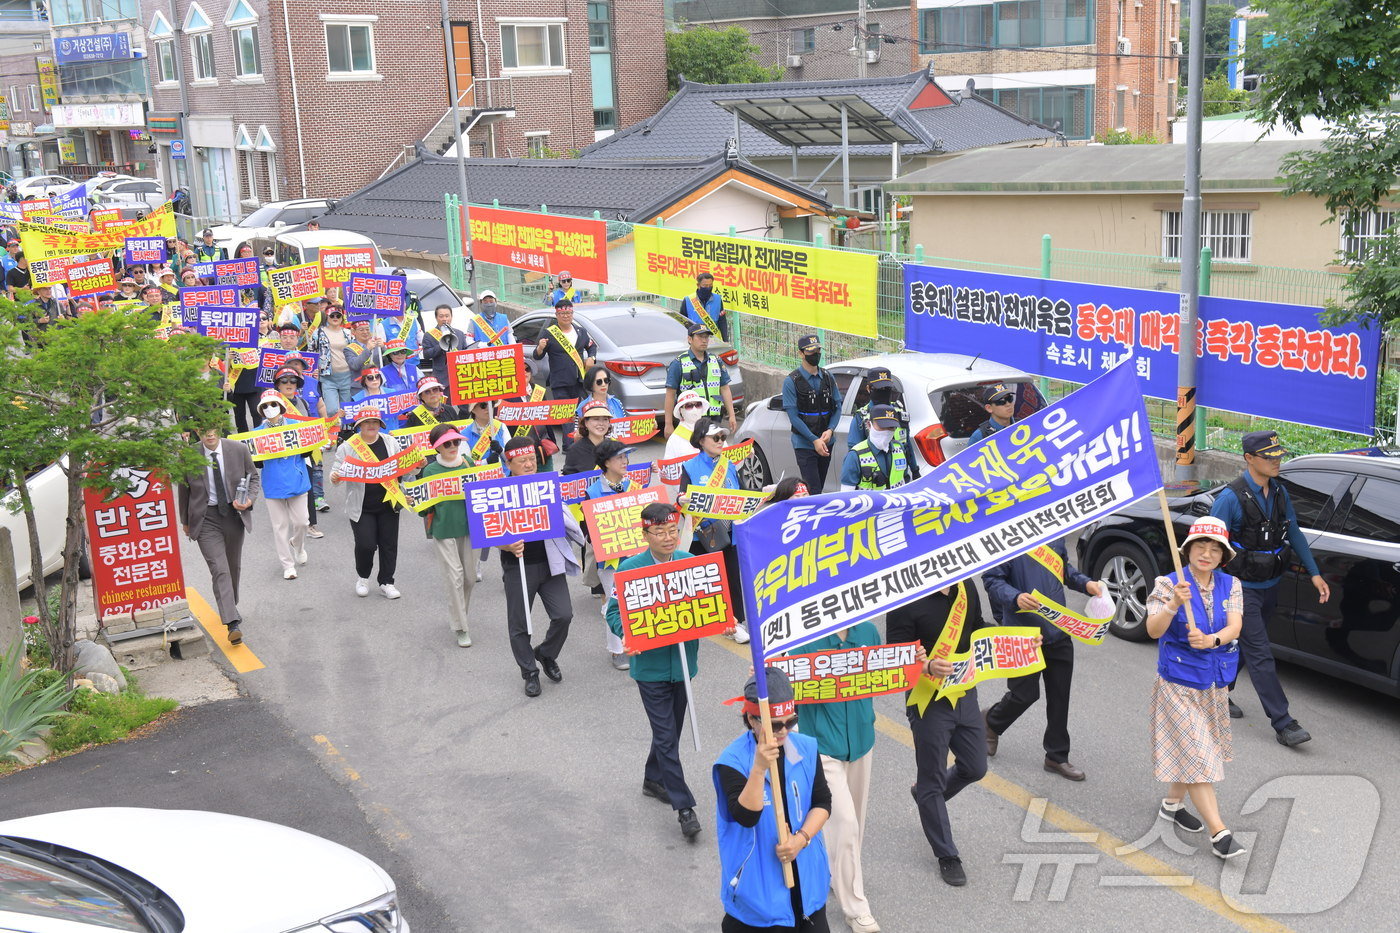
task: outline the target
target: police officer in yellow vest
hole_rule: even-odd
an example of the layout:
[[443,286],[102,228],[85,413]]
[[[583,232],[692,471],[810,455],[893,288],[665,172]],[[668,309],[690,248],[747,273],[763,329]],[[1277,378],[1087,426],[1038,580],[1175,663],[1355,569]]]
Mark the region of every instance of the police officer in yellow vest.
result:
[[673,410],[678,395],[690,389],[703,397],[707,404],[706,416],[716,419],[720,416],[722,405],[727,415],[730,433],[737,431],[737,420],[735,416],[732,395],[729,386],[731,378],[727,368],[721,360],[708,352],[712,333],[705,325],[692,323],[687,327],[688,352],[680,355],[668,365],[665,400],[663,408],[665,416],[665,433],[669,436],[673,429]]
[[901,430],[895,409],[889,405],[875,405],[871,407],[869,436],[849,450],[844,461],[841,477],[841,491],[893,489],[918,477],[918,470],[905,433]]

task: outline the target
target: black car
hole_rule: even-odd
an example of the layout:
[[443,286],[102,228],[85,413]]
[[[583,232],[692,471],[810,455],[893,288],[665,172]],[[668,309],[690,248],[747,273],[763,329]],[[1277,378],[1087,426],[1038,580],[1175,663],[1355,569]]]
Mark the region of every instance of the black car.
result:
[[[1267,626],[1275,656],[1400,698],[1400,450],[1372,448],[1356,452],[1302,456],[1284,463],[1281,474],[1320,571],[1332,593],[1323,605],[1302,565],[1294,558],[1281,583],[1277,610]],[[1094,577],[1105,581],[1119,608],[1110,630],[1127,640],[1147,640],[1145,602],[1156,576],[1171,572],[1172,563],[1158,502],[1154,496],[1087,527],[1078,542],[1078,563]],[[1224,482],[1167,488],[1179,542],[1194,518],[1206,515]]]

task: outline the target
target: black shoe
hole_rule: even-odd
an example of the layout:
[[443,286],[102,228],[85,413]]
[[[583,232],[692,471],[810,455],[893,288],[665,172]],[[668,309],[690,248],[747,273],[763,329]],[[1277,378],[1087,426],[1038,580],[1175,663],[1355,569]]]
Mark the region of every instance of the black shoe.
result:
[[1243,711],[1232,699],[1228,699],[1229,716],[1233,719],[1242,719],[1244,715]]
[[659,782],[648,779],[644,779],[642,785],[642,792],[644,796],[648,796],[663,801],[668,801],[669,797],[663,785]]
[[678,811],[678,820],[682,834],[688,839],[692,839],[700,833],[701,829],[700,823],[693,808],[685,808]]
[[552,682],[558,683],[562,681],[562,673],[556,660],[548,658],[540,654],[539,649],[535,649],[534,655],[544,672],[545,676],[549,678]]
[[1291,720],[1283,729],[1277,730],[1276,735],[1277,741],[1281,744],[1288,747],[1296,747],[1311,740],[1311,735],[1295,720]]
[[938,858],[940,873],[943,881],[951,886],[964,886],[967,882],[966,875],[959,857],[942,857]]
[[240,623],[235,622],[228,625],[227,630],[227,639],[230,644],[236,646],[242,644],[243,636],[240,627]]
[[1202,823],[1195,815],[1190,813],[1183,805],[1174,810],[1169,810],[1164,801],[1159,810],[1159,817],[1165,820],[1172,821],[1180,828],[1188,832],[1200,832],[1204,828]]
[[1211,838],[1212,850],[1217,857],[1227,860],[1245,854],[1248,850],[1239,844],[1228,830],[1223,830]]
[[539,697],[542,691],[538,671],[531,671],[525,677],[525,694],[529,697]]

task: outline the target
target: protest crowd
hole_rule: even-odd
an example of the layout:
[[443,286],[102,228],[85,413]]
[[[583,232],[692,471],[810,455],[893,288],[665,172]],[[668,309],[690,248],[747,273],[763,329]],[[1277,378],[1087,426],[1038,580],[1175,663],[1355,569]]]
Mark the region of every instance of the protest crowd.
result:
[[[707,272],[683,301],[688,349],[668,366],[662,411],[630,413],[613,393],[593,335],[574,319],[572,277],[560,272],[550,297],[556,320],[529,346],[515,342],[510,320],[487,289],[462,308],[419,308],[402,274],[339,268],[334,278],[278,269],[271,255],[224,255],[208,231],[193,245],[177,238],[161,207],[123,229],[94,255],[27,255],[27,245],[105,233],[104,217],[54,230],[46,216],[6,239],[6,293],[23,304],[26,342],[64,318],[98,312],[151,316],[161,334],[184,328],[219,337],[228,349],[208,365],[230,404],[226,426],[191,435],[209,465],[178,484],[180,522],[207,562],[217,611],[234,645],[274,620],[245,613],[238,600],[244,542],[269,536],[288,586],[311,560],[320,522],[348,520],[355,541],[344,584],[357,598],[411,599],[444,619],[444,646],[502,637],[499,621],[473,616],[474,590],[502,586],[508,610],[504,630],[527,697],[542,697],[541,676],[558,685],[571,656],[596,650],[634,681],[652,738],[640,792],[668,805],[687,840],[713,827],[720,853],[723,931],[826,930],[837,920],[862,933],[881,929],[864,889],[861,861],[875,744],[874,696],[902,692],[916,750],[910,795],[944,883],[967,884],[952,824],[957,794],[986,775],[988,760],[1042,698],[1044,770],[1078,782],[1087,775],[1072,759],[1069,714],[1076,651],[1101,641],[1113,609],[1104,587],[1073,566],[1062,535],[1042,539],[976,574],[897,597],[852,625],[822,628],[832,604],[774,610],[771,553],[754,554],[751,541],[783,541],[827,487],[842,401],[816,333],[799,337],[781,395],[800,472],[760,491],[743,489],[737,470],[753,443],[730,443],[739,424],[726,363],[708,350],[711,338],[727,339],[733,323]],[[1147,622],[1161,649],[1151,709],[1153,778],[1164,785],[1158,815],[1186,834],[1205,832],[1211,852],[1226,860],[1245,851],[1223,822],[1213,792],[1231,758],[1229,693],[1243,655],[1283,745],[1307,742],[1274,675],[1259,613],[1279,568],[1261,564],[1288,516],[1264,517],[1253,504],[1282,454],[1275,437],[1247,435],[1244,480],[1217,516],[1201,517],[1180,545],[1177,572],[1154,581]],[[833,503],[900,503],[898,492],[924,489],[906,411],[888,370],[869,371],[870,402],[855,413]],[[742,721],[705,780],[684,773],[680,754],[700,666],[700,637],[731,637],[764,666],[732,701]],[[871,540],[812,538],[811,561],[851,562],[833,580],[863,576],[857,553],[890,528],[869,518]],[[1012,392],[992,384],[979,394],[988,416],[973,440],[1010,442]],[[401,592],[395,571],[408,551],[432,554],[442,573],[437,592]],[[818,638],[783,633],[800,610]],[[1091,597],[1081,613],[1065,607],[1067,589]],[[548,385],[532,382],[533,362],[548,359]],[[643,463],[636,449],[653,440],[657,459]],[[1312,561],[1305,541],[1292,541],[1302,562]]]

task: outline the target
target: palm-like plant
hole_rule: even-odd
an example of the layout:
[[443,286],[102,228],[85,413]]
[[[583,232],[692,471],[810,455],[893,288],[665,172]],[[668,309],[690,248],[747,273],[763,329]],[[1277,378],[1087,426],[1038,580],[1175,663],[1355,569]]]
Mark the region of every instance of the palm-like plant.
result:
[[4,657],[0,657],[0,761],[12,758],[17,749],[40,734],[42,730],[67,714],[64,709],[73,695],[64,678],[45,685],[40,683],[40,670],[24,671],[21,666],[22,650],[16,650]]

